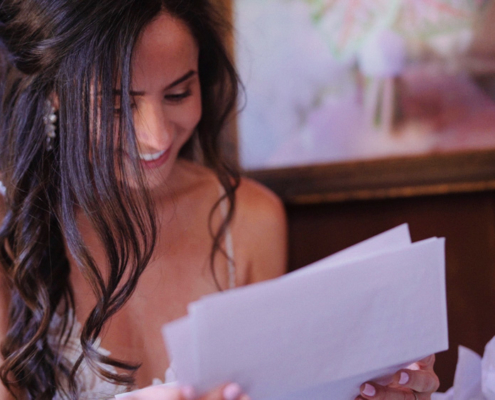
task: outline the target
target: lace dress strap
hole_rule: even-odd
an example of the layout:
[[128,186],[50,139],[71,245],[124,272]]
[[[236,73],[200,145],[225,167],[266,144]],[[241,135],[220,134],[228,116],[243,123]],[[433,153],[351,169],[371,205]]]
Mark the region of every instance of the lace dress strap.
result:
[[[71,309],[68,313],[69,326],[73,326],[63,344],[60,343],[60,337],[66,335],[62,330],[64,325],[61,315],[55,313],[50,325],[47,338],[49,346],[53,349],[57,349],[61,354],[63,362],[67,363],[67,367],[72,367],[77,361],[82,352],[82,348],[80,340],[82,326],[76,318],[74,313]],[[112,384],[102,378],[91,369],[86,359],[84,359],[77,373],[76,379],[80,390],[78,397],[79,400],[101,400],[114,399],[115,395],[127,392],[125,387]],[[112,355],[109,351],[101,347],[101,340],[97,339],[93,346],[103,355],[108,356]],[[102,368],[111,373],[117,373],[115,368],[105,364],[100,364]],[[67,397],[61,393],[57,393],[53,400],[61,400]],[[64,379],[63,384],[68,391],[68,383]],[[70,330],[70,327],[65,328]]]
[[[229,285],[229,289],[232,289],[236,287],[236,272],[233,241],[231,229],[230,225],[228,225],[225,234],[225,249],[227,257],[228,267]],[[220,206],[222,217],[226,219],[228,212],[228,199],[226,198],[221,202]],[[224,188],[220,184],[219,188],[220,196],[224,196],[225,192]]]

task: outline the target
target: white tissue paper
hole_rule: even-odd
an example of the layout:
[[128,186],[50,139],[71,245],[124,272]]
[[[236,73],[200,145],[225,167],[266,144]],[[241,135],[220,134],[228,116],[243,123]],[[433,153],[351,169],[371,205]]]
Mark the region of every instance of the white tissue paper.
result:
[[454,386],[445,393],[436,393],[432,395],[432,400],[495,400],[495,336],[485,347],[483,358],[476,353],[462,346],[459,347],[459,353],[454,382]]

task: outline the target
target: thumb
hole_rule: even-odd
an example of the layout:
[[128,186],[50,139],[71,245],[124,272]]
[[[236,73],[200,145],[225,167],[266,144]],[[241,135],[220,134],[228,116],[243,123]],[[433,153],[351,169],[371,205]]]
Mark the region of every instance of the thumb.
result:
[[185,394],[180,388],[171,386],[163,385],[155,385],[142,389],[114,396],[116,400],[154,400],[158,399],[163,400],[190,400],[183,394]]
[[231,383],[220,387],[208,393],[199,399],[201,400],[250,400],[249,396],[243,393],[242,388],[236,383]]

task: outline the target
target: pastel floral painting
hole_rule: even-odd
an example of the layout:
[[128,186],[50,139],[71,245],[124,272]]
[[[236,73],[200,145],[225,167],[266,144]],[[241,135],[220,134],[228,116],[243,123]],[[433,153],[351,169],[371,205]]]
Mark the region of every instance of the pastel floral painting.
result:
[[236,0],[235,12],[237,64],[245,87],[244,109],[239,118],[240,157],[242,166],[249,170],[357,160],[474,149],[495,148],[495,103],[492,96],[477,82],[479,73],[495,75],[495,61],[488,58],[478,59],[469,55],[479,25],[495,21],[486,21],[493,2],[480,0],[320,0]]

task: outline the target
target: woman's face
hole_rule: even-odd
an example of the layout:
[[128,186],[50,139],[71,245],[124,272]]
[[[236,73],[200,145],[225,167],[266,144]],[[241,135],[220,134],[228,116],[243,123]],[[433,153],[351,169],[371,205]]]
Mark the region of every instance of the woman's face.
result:
[[180,149],[191,136],[201,118],[202,109],[200,84],[198,73],[198,60],[199,50],[195,40],[185,24],[163,12],[145,28],[135,47],[132,64],[133,70],[132,83],[133,115],[140,160],[143,167],[147,184],[151,188],[160,186],[168,177],[176,161]]

